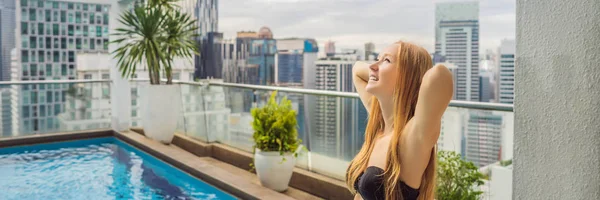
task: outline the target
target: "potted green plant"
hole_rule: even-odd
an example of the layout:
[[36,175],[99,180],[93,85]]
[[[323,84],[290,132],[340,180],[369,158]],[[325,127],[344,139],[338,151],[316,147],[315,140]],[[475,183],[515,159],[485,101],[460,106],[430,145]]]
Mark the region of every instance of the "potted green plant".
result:
[[[137,69],[146,68],[150,79],[150,85],[141,88],[140,104],[143,111],[142,122],[146,136],[167,144],[171,143],[177,124],[177,116],[181,111],[181,98],[179,86],[172,84],[172,65],[174,59],[186,59],[192,62],[193,55],[198,53],[195,40],[197,31],[196,20],[192,19],[189,15],[178,10],[176,3],[179,0],[150,0],[135,5],[133,9],[125,12],[118,18],[123,28],[116,28],[114,35],[119,38],[111,42],[118,44],[118,48],[112,53],[117,61],[118,68],[124,78],[129,78],[135,74]],[[166,83],[161,84],[161,72],[166,74]]]
[[292,109],[291,101],[284,97],[278,104],[276,100],[277,91],[272,93],[266,105],[260,108],[253,108],[251,112],[253,119],[252,126],[254,130],[253,138],[255,143],[254,148],[254,165],[261,184],[265,187],[281,192],[286,190],[290,181],[298,152],[301,148],[301,140],[297,138],[297,130],[296,111]]
[[452,200],[456,199],[473,200],[479,199],[483,193],[477,188],[484,183],[483,181],[484,175],[478,171],[478,168],[471,162],[461,159],[460,154],[452,151],[439,151],[438,154],[437,181],[436,191],[435,195],[437,200]]

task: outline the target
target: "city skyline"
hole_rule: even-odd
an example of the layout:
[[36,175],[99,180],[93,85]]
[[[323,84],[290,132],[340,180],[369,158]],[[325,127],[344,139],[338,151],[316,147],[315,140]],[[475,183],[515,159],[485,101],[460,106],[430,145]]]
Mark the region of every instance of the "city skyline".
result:
[[[276,39],[290,37],[311,37],[316,39],[320,48],[324,49],[324,44],[330,40],[335,42],[337,49],[363,49],[366,42],[374,42],[376,52],[394,42],[401,39],[423,46],[430,52],[434,52],[435,37],[434,30],[435,24],[434,20],[435,4],[441,2],[466,2],[457,0],[415,1],[376,1],[352,0],[348,1],[254,0],[248,1],[233,0],[219,2],[219,31],[224,33],[224,38],[234,38],[237,31],[255,30],[259,27],[266,26],[271,27]],[[503,39],[515,39],[515,0],[480,0],[480,29],[481,45],[479,53],[483,53],[488,49],[495,50]],[[263,13],[264,8],[271,8],[267,14]],[[396,10],[386,9],[389,7],[400,8]],[[354,13],[369,13],[365,15],[358,15]]]

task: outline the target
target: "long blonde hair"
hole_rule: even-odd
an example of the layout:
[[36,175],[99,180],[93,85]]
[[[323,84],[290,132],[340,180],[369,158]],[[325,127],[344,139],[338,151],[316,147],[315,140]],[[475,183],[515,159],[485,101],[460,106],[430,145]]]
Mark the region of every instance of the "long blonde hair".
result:
[[[432,61],[430,56],[426,50],[421,47],[407,42],[401,41],[394,43],[398,45],[398,52],[395,58],[397,62],[396,67],[398,67],[398,77],[394,91],[393,135],[389,145],[384,173],[385,198],[394,200],[403,199],[399,182],[400,182],[401,164],[399,147],[400,143],[400,139],[404,128],[408,122],[414,115],[418,98],[418,94],[422,79],[426,71],[432,67]],[[365,131],[365,141],[360,151],[351,162],[346,174],[346,182],[352,193],[356,193],[353,186],[357,178],[367,167],[369,158],[373,150],[375,141],[379,132],[383,131],[384,126],[384,122],[379,101],[372,96],[369,117]],[[430,159],[422,178],[421,184],[419,188],[419,200],[427,200],[435,198],[434,197],[436,158],[435,149],[432,148]]]

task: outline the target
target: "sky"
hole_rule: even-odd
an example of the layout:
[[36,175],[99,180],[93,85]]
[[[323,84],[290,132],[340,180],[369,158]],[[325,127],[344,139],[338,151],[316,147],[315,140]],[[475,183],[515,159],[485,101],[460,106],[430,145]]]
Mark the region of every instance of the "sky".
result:
[[[218,31],[224,33],[224,37],[230,39],[235,38],[238,31],[257,31],[263,26],[269,27],[272,31],[275,39],[290,37],[304,37],[315,38],[322,50],[325,42],[329,40],[334,41],[337,51],[346,48],[357,48],[362,50],[366,42],[374,42],[377,52],[395,41],[402,40],[409,41],[422,46],[431,52],[434,50],[434,30],[435,2],[454,2],[466,0],[220,0],[219,5],[219,20]],[[480,53],[488,49],[496,50],[502,39],[515,39],[515,0],[480,0]]]

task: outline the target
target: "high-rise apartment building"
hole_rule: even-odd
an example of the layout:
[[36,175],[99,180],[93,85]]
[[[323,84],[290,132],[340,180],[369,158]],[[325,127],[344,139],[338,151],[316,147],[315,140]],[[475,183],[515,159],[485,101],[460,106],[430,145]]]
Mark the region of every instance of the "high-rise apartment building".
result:
[[11,102],[11,89],[7,87],[0,87],[0,136],[7,136],[11,134],[12,134],[12,129]]
[[0,81],[10,81],[10,77],[11,53],[12,49],[15,48],[15,43],[16,13],[16,0],[0,0],[0,64]]
[[218,0],[182,0],[177,2],[183,11],[194,17],[197,20],[198,32],[201,38],[206,37],[209,32],[218,32]]
[[254,32],[238,32],[235,44],[235,59],[239,61],[244,61],[244,63],[237,66],[236,69],[232,69],[236,74],[235,82],[238,83],[265,85],[271,85],[275,83],[275,56],[277,52],[277,41],[271,37],[274,35],[268,27],[261,27],[258,33]]
[[209,32],[204,36],[202,38],[200,44],[199,52],[201,52],[199,56],[195,56],[195,78],[204,79],[223,79],[223,62],[222,55],[223,57],[222,47],[223,33],[213,32]]
[[220,59],[221,55],[221,42],[223,39],[223,34],[218,32],[218,0],[182,0],[177,3],[182,11],[193,17],[197,22],[198,29],[196,33],[200,36],[197,39],[199,54],[194,56],[195,70],[195,78],[205,79],[206,78],[215,78],[220,79],[223,77],[222,72],[222,59]]
[[266,85],[271,85],[275,83],[275,56],[277,52],[277,41],[272,38],[272,33],[268,27],[262,27],[259,32],[258,38],[251,40],[250,44],[249,55],[247,61],[249,65],[256,65],[258,68],[258,82],[251,84]]
[[[364,126],[366,123],[366,119],[359,119],[359,117],[366,117],[360,115],[360,109],[365,109],[359,99],[321,96],[316,96],[314,99],[314,112],[310,119],[314,125],[311,130],[310,142],[311,151],[328,156],[350,160],[360,149],[364,139]],[[352,82],[352,67],[356,60],[345,60],[333,58],[317,60],[315,73],[316,81],[316,89],[322,90],[348,92],[356,92]]]
[[499,65],[499,81],[498,90],[499,97],[498,102],[501,103],[513,104],[514,100],[514,94],[515,57],[515,40],[502,40],[499,50],[500,57],[498,67]]
[[458,100],[479,101],[479,13],[479,6],[478,2],[464,2],[460,3],[438,3],[436,6],[435,25],[435,34],[436,38],[435,49],[435,54],[440,54],[446,58],[446,61],[454,64],[458,66],[457,72],[458,76],[457,87],[455,99]]
[[[16,80],[55,80],[76,79],[76,72],[77,68],[76,57],[78,53],[108,53],[109,20],[110,1],[103,4],[98,1],[47,1],[21,0],[16,8],[17,36],[15,41],[19,59],[17,66]],[[59,124],[56,115],[65,111],[68,85],[64,84],[56,84],[52,85],[23,85],[16,93],[18,105],[13,117],[13,124],[17,123],[19,133],[36,133],[42,130],[55,130],[59,128]]]
[[[304,38],[289,38],[287,39],[281,39],[277,40],[277,53],[275,56],[275,84],[279,86],[302,88],[314,88],[314,65],[319,49],[316,40]],[[298,111],[297,116],[299,138],[303,140],[306,145],[309,141],[308,136],[311,124],[305,122],[309,122],[312,111],[310,108],[315,105],[308,103],[312,100],[312,96],[308,95],[294,94],[287,94],[287,96],[292,102],[294,109]]]
[[473,162],[476,166],[481,167],[494,163],[500,160],[501,158],[500,150],[503,142],[502,139],[503,115],[489,111],[477,111],[473,110],[469,112],[465,135],[465,142],[463,145],[465,149],[465,153],[464,156],[467,161]]
[[481,102],[491,102],[491,100],[494,100],[494,88],[492,84],[493,77],[494,75],[492,72],[488,71],[481,71],[479,77],[479,87],[480,89],[479,94],[479,98]]
[[315,85],[314,84],[315,62],[317,59],[317,54],[319,50],[315,39],[310,39],[290,38],[292,39],[281,39],[277,40],[276,70],[275,84],[282,86],[298,86],[311,89],[314,89]]

